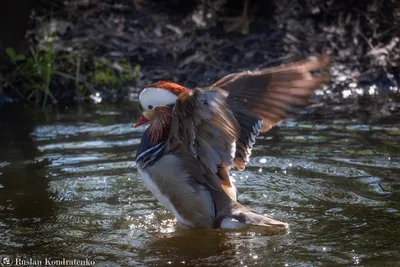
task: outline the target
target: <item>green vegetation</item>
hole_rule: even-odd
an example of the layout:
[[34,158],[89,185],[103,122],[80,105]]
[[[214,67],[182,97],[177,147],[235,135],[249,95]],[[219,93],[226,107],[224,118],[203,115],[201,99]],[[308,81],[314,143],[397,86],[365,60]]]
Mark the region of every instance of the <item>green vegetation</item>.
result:
[[[17,54],[13,48],[7,48],[6,52],[12,65],[12,69],[7,75],[7,80],[17,88],[19,84],[25,86],[24,90],[19,90],[19,94],[28,101],[34,100],[37,104],[42,103],[43,107],[48,104],[48,99],[51,98],[53,103],[58,102],[51,90],[52,85],[56,84],[60,87],[60,79],[66,81],[62,84],[68,84],[72,81],[77,94],[85,97],[90,93],[95,91],[94,87],[99,86],[106,91],[110,88],[119,88],[130,82],[134,81],[138,77],[140,70],[140,65],[132,66],[127,58],[120,58],[113,61],[107,58],[103,57],[97,59],[87,54],[80,53],[76,51],[70,52],[61,51],[55,49],[54,42],[49,41],[44,44],[41,50],[38,46],[30,49],[30,55]],[[85,67],[81,66],[83,62],[87,62]],[[89,71],[81,73],[82,68]],[[85,60],[80,59],[86,56]]]
[[98,59],[94,60],[94,69],[93,74],[92,83],[100,85],[111,86],[121,86],[125,82],[133,81],[137,78],[140,70],[140,65],[132,66],[126,58],[121,58],[113,63],[108,59],[103,57]]
[[7,48],[6,52],[13,65],[13,71],[11,71],[10,76],[12,82],[20,82],[29,84],[30,91],[26,98],[29,100],[34,96],[36,96],[36,102],[39,103],[39,98],[43,96],[43,105],[46,105],[48,96],[54,97],[50,90],[50,84],[53,75],[57,73],[55,61],[56,61],[57,57],[52,43],[45,43],[46,53],[42,53],[38,48],[34,49],[31,48],[31,55],[28,57],[22,54],[17,54],[13,48]]
[[5,51],[11,66],[2,74],[5,79],[5,87],[12,98],[21,100],[25,102],[33,102],[44,107],[50,103],[55,104],[59,101],[70,100],[74,98],[80,101],[87,99],[93,94],[99,95],[99,92],[114,92],[122,90],[128,84],[137,79],[140,71],[140,65],[132,65],[128,59],[123,57],[108,58],[104,56],[98,57],[98,51],[86,49],[80,46],[74,47],[60,42],[60,34],[66,33],[65,24],[71,23],[54,22],[52,18],[46,18],[40,21],[37,42],[31,43],[29,51],[24,54],[18,52],[12,47],[8,47]]

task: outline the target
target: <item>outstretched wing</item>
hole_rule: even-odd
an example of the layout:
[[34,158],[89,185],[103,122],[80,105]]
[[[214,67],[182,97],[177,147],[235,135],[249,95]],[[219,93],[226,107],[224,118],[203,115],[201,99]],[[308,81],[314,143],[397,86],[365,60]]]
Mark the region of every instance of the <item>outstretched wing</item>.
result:
[[[232,111],[240,126],[240,135],[237,143],[236,154],[234,161],[234,166],[240,170],[244,169],[250,156],[252,147],[255,142],[255,137],[261,132],[265,132],[281,121],[297,114],[307,105],[310,97],[317,88],[319,88],[331,78],[327,75],[314,76],[311,71],[319,70],[325,67],[329,62],[329,55],[323,55],[294,63],[256,71],[247,71],[228,75],[218,81],[210,87],[210,90],[225,90],[227,94],[226,102]],[[262,121],[261,129],[259,126]]]
[[192,175],[197,182],[205,184],[218,190],[224,185],[231,186],[228,171],[231,166],[243,170],[248,161],[255,138],[261,132],[265,132],[282,120],[298,113],[308,102],[309,96],[329,78],[322,76],[312,76],[311,71],[321,69],[330,61],[327,55],[284,66],[256,71],[251,71],[232,74],[223,78],[206,90],[197,89],[190,93],[182,94],[177,101],[173,110],[170,134],[166,142],[166,150],[180,156],[185,162],[187,170],[196,170],[196,173]]

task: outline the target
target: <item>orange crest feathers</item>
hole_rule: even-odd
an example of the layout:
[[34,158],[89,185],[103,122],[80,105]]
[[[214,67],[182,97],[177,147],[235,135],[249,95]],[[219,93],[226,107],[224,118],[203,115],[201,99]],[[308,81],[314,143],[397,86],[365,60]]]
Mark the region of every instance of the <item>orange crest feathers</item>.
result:
[[185,93],[189,93],[190,91],[189,89],[183,86],[179,85],[175,83],[164,81],[160,81],[155,83],[148,87],[150,87],[164,89],[165,89],[178,96],[182,93],[185,92]]

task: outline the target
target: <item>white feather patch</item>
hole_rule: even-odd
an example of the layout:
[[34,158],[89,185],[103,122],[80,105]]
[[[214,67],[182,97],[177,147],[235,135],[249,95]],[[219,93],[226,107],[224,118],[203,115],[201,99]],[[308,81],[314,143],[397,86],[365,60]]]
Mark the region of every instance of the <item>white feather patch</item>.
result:
[[152,107],[162,106],[166,106],[175,103],[178,97],[176,95],[165,89],[149,87],[150,88],[146,88],[140,93],[139,98],[139,100],[145,110],[147,110],[149,105],[154,106]]
[[225,229],[240,229],[246,227],[246,224],[242,223],[237,220],[233,218],[228,218],[230,217],[223,219],[220,225],[220,228]]

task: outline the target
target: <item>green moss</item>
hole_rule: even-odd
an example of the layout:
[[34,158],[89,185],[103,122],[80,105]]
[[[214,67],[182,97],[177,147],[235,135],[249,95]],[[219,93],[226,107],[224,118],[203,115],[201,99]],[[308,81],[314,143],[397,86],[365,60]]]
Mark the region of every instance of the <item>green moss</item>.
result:
[[137,79],[140,69],[140,65],[131,66],[132,65],[127,58],[121,58],[113,62],[106,58],[102,57],[102,58],[94,60],[94,64],[93,83],[99,85],[116,87],[114,86],[120,86],[127,82]]

